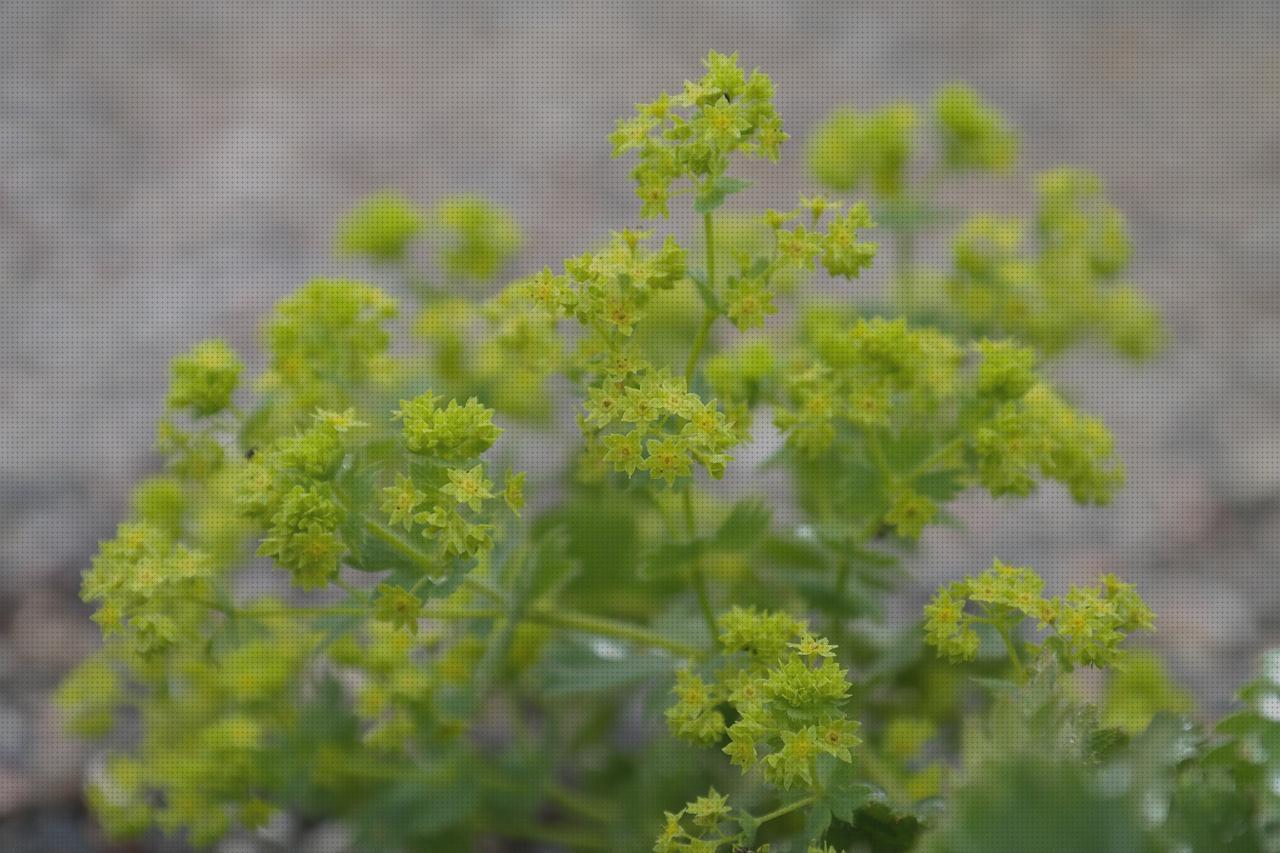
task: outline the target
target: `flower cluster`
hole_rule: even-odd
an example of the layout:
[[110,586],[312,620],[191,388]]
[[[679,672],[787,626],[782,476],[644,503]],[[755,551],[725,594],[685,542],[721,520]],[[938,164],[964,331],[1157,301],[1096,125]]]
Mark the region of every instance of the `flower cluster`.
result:
[[835,111],[822,123],[811,140],[808,153],[810,170],[821,183],[835,190],[849,192],[867,183],[876,195],[888,198],[899,197],[907,189],[906,174],[914,149],[914,133],[919,121],[915,108],[906,102],[887,106],[867,114],[861,114],[851,108],[842,108]]
[[961,84],[952,84],[941,90],[935,99],[934,110],[941,137],[944,161],[952,168],[998,171],[1008,168],[1016,158],[1018,147],[1018,137],[1008,126],[999,112],[982,101],[976,92]]
[[[860,500],[905,538],[915,538],[937,513],[936,498],[968,484],[980,485],[995,495],[1029,493],[1039,476],[1061,481],[1078,501],[1104,503],[1124,477],[1114,459],[1110,435],[1097,420],[1077,412],[1052,391],[1035,372],[1035,352],[1007,342],[980,341],[967,349],[934,327],[910,327],[905,320],[860,319],[850,325],[831,313],[813,312],[807,319],[806,345],[794,352],[783,379],[785,395],[774,416],[794,450],[811,459],[844,458],[850,467],[871,472],[877,482],[856,481]],[[948,492],[930,496],[923,482],[940,477],[951,483]],[[840,486],[828,477],[813,485],[828,490]]]
[[[225,834],[232,825],[258,827],[276,810],[257,796],[283,762],[294,760],[284,750],[299,726],[293,692],[319,637],[287,617],[278,602],[262,598],[244,616],[255,624],[255,635],[228,649],[188,643],[174,648],[168,666],[135,665],[128,674],[132,683],[149,691],[152,698],[141,706],[144,736],[133,752],[113,754],[91,774],[87,797],[109,832],[115,835],[134,835],[155,824],[172,833],[184,829],[193,843],[207,846]],[[64,708],[80,701],[70,689],[58,697]],[[101,667],[101,661],[90,661],[89,667]],[[275,733],[274,745],[267,733]]]
[[423,536],[437,545],[443,557],[477,557],[493,545],[493,525],[487,521],[486,504],[501,494],[514,512],[522,505],[523,474],[508,476],[502,492],[497,493],[478,457],[490,448],[502,432],[492,422],[493,410],[482,406],[473,398],[460,406],[455,399],[441,408],[440,398],[428,391],[415,399],[403,401],[395,416],[403,422],[402,438],[407,448],[414,454],[432,458],[434,465],[412,466],[410,475],[398,474],[394,484],[383,489],[382,509],[393,527],[399,525],[409,532],[419,525]]
[[371,382],[385,382],[391,378],[391,363],[387,353],[389,335],[384,324],[397,315],[396,303],[382,291],[369,285],[344,280],[315,279],[277,304],[266,325],[265,336],[270,355],[270,367],[258,381],[259,388],[276,400],[277,416],[282,422],[273,434],[285,434],[297,420],[321,407],[335,409],[350,405],[357,391]]
[[1101,183],[1095,176],[1077,169],[1060,168],[1039,176],[1040,205],[1036,221],[1038,252],[1028,253],[1025,225],[1019,220],[982,215],[971,218],[958,230],[953,242],[954,269],[948,284],[949,298],[975,332],[1011,335],[1052,354],[1092,334],[1105,338],[1118,352],[1139,360],[1157,352],[1164,336],[1158,314],[1148,301],[1132,287],[1116,281],[1127,266],[1131,247],[1122,215],[1106,201]]
[[654,845],[654,853],[714,853],[724,846],[740,838],[740,832],[726,832],[726,825],[733,819],[733,811],[726,796],[720,794],[712,787],[707,795],[699,797],[677,812],[666,812],[663,827]]
[[[680,672],[675,688],[678,701],[666,713],[675,734],[702,743],[716,743],[727,734],[729,741],[723,751],[745,772],[759,768],[768,782],[786,789],[798,783],[814,786],[819,757],[825,755],[847,764],[852,761],[851,749],[859,744],[858,723],[847,716],[843,708],[849,693],[848,673],[835,661],[835,646],[809,633],[800,621],[784,613],[762,613],[752,609],[735,608],[720,617],[723,663],[710,682],[688,669]],[[721,706],[731,708],[737,720],[728,726]]]
[[431,212],[431,229],[442,236],[442,243],[437,252],[437,262],[448,279],[471,282],[487,282],[497,277],[518,251],[523,241],[521,230],[509,213],[486,199],[471,195],[448,197],[437,204]]
[[695,184],[701,206],[710,209],[718,205],[725,195],[742,188],[740,183],[724,177],[731,154],[740,151],[776,161],[782,143],[788,138],[773,107],[774,86],[768,76],[756,69],[748,76],[739,66],[737,53],[728,56],[711,51],[704,61],[708,73],[698,82],[685,81],[683,93],[673,96],[663,93],[653,102],[637,105],[633,118],[619,120],[610,139],[615,157],[630,151],[638,151],[639,162],[632,173],[642,205],[642,216],[667,216],[673,184],[686,177]]
[[244,366],[237,354],[222,340],[213,339],[200,342],[187,353],[174,359],[171,366],[172,379],[168,395],[168,406],[175,410],[188,410],[197,418],[216,414],[227,408],[236,389]]
[[336,242],[339,253],[345,255],[361,255],[380,262],[398,261],[404,258],[408,244],[425,230],[426,220],[423,214],[414,204],[397,193],[385,190],[366,199],[347,216],[340,225]]
[[[1025,619],[1036,620],[1038,630],[1052,632],[1039,649],[1051,652],[1067,670],[1076,665],[1107,666],[1119,660],[1121,642],[1133,631],[1154,629],[1154,615],[1132,587],[1110,575],[1102,577],[1097,588],[1073,586],[1065,597],[1043,597],[1044,582],[1032,569],[1007,566],[996,560],[992,568],[975,577],[943,587],[925,608],[925,638],[943,656],[964,661],[976,658],[982,640],[974,626],[989,623],[1009,642]],[[976,605],[976,613],[969,610],[969,604]]]
[[89,571],[85,573],[81,595],[85,601],[100,603],[93,617],[107,636],[123,633],[132,648],[144,656],[162,652],[183,638],[194,636],[208,609],[213,569],[206,555],[174,541],[165,531],[144,522],[121,525],[115,537],[102,543]]

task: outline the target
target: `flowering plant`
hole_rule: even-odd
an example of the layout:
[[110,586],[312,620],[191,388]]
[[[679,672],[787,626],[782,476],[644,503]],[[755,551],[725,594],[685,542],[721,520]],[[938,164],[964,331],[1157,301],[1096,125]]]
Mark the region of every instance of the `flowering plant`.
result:
[[[83,576],[104,646],[63,684],[59,700],[76,731],[105,740],[88,798],[110,833],[181,832],[197,846],[260,827],[282,812],[345,820],[360,850],[464,850],[498,839],[576,850],[1275,850],[1277,845],[1275,672],[1244,692],[1250,708],[1210,737],[1180,718],[1187,704],[1157,661],[1122,645],[1155,619],[1134,588],[1112,576],[1050,597],[1035,571],[1002,565],[940,589],[917,626],[891,632],[877,619],[899,557],[970,487],[1012,500],[1054,481],[1080,503],[1105,504],[1124,479],[1108,429],[1055,390],[1046,366],[1065,347],[1101,338],[1129,357],[1152,356],[1161,338],[1158,315],[1120,276],[1130,254],[1123,219],[1086,172],[1058,169],[1040,177],[1032,246],[1019,222],[978,213],[954,231],[954,269],[929,271],[914,259],[916,240],[946,221],[934,192],[950,176],[1011,170],[1018,138],[1000,114],[962,86],[945,89],[935,102],[936,162],[916,181],[916,109],[833,113],[809,146],[814,177],[832,191],[871,190],[861,202],[814,195],[753,217],[721,211],[746,186],[744,160],[778,160],[787,141],[769,76],[712,51],[700,79],[637,107],[611,134],[614,156],[630,158],[641,218],[663,218],[686,195],[703,227],[695,242],[624,228],[574,258],[495,288],[522,238],[510,215],[477,197],[450,198],[426,212],[393,192],[369,198],[338,229],[338,255],[401,275],[403,295],[347,279],[315,279],[279,303],[264,324],[265,368],[244,388],[246,361],[222,341],[205,341],[177,358],[156,444],[166,469],[138,485],[130,515]],[[800,523],[777,523],[761,496],[735,501],[715,484],[770,421],[784,441],[771,463],[788,473]],[[881,233],[895,244],[894,300],[877,307],[848,285],[874,262]],[[1078,696],[1070,674],[1080,666],[1114,670],[1101,712]],[[570,447],[561,468],[526,475],[520,441]],[[805,286],[818,274],[835,278],[850,297],[822,298]],[[436,247],[437,271],[423,271],[413,255],[420,239]],[[556,433],[559,410],[572,412],[572,434]],[[417,345],[391,348],[396,331]]]

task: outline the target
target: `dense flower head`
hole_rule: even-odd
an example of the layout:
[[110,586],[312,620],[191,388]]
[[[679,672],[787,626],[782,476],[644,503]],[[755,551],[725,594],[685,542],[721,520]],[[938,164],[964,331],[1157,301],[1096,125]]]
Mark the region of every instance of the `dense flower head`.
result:
[[84,576],[81,593],[83,600],[100,604],[93,617],[107,636],[122,634],[133,649],[144,655],[160,653],[195,632],[206,612],[203,600],[209,593],[214,571],[208,556],[174,540],[165,531],[149,523],[122,523],[113,539],[102,542],[90,569]]
[[501,429],[492,423],[493,410],[484,406],[473,397],[460,406],[456,400],[452,400],[444,407],[440,407],[441,398],[429,391],[411,400],[403,400],[394,416],[402,422],[402,434],[406,446],[414,453],[435,456],[448,461],[467,459],[478,455],[489,449],[502,433]]
[[345,255],[362,255],[377,261],[397,261],[404,257],[408,243],[423,232],[426,226],[426,220],[422,212],[411,202],[395,192],[383,191],[363,200],[340,224],[337,239],[338,252]]
[[1101,182],[1093,174],[1065,166],[1040,175],[1038,181],[1040,203],[1034,230],[1034,246],[1021,220],[979,214],[966,221],[953,237],[953,272],[946,286],[951,302],[975,333],[1009,335],[1051,354],[1088,337],[1101,338],[1127,357],[1141,360],[1157,353],[1164,337],[1158,312],[1144,296],[1118,279],[1127,266],[1131,249],[1123,216],[1107,202]]
[[522,232],[510,213],[479,195],[450,196],[438,203],[431,211],[430,220],[433,229],[442,235],[443,243],[438,252],[438,261],[448,278],[462,281],[485,282],[496,278],[519,250],[523,240]]
[[259,545],[258,554],[274,558],[278,564],[292,572],[296,583],[303,588],[317,588],[325,585],[336,576],[341,559],[347,549],[338,528],[346,515],[327,490],[319,486],[306,487],[297,485],[284,494],[274,515],[270,518],[268,532]]
[[201,342],[185,354],[174,358],[171,367],[172,379],[168,395],[168,405],[172,410],[189,410],[195,417],[205,417],[222,411],[228,406],[237,387],[244,365],[236,353],[222,340],[214,339]]
[[977,655],[981,641],[975,626],[983,623],[997,625],[999,630],[1014,634],[1024,620],[1034,620],[1038,630],[1051,632],[1040,649],[1050,653],[1067,669],[1077,665],[1105,666],[1117,663],[1121,654],[1120,645],[1129,634],[1138,630],[1154,630],[1154,615],[1130,584],[1123,583],[1111,575],[1102,576],[1097,587],[1072,586],[1067,596],[1044,598],[1044,581],[1030,568],[1008,566],[996,560],[991,568],[977,576],[943,587],[925,608],[925,640],[946,657],[957,660],[973,660]]
[[632,173],[642,205],[642,216],[667,216],[672,185],[684,178],[692,180],[701,197],[709,201],[741,187],[721,182],[733,154],[739,151],[776,161],[781,144],[788,138],[773,107],[773,86],[768,77],[757,69],[748,76],[738,65],[738,54],[724,55],[712,51],[703,62],[708,71],[699,82],[685,81],[683,93],[673,96],[663,93],[653,102],[637,105],[633,118],[620,119],[610,139],[615,157],[635,150],[640,160]]
[[970,88],[961,84],[952,84],[939,91],[934,103],[934,114],[942,136],[944,157],[947,164],[953,168],[1001,171],[1011,166],[1017,154],[1018,137],[997,110],[987,104]]
[[[946,476],[951,494],[965,485],[979,485],[994,495],[1027,494],[1041,477],[1062,482],[1079,502],[1105,503],[1123,481],[1123,469],[1115,460],[1111,436],[1099,421],[1070,407],[1039,377],[1035,352],[1010,341],[980,340],[967,347],[933,327],[913,327],[903,319],[861,318],[850,323],[837,313],[814,311],[805,319],[804,344],[793,351],[779,381],[783,395],[774,416],[792,448],[806,459],[848,459],[845,464],[868,467],[881,479],[871,492],[863,482],[857,499],[903,538],[913,539],[940,514],[937,499],[925,490],[926,477]],[[817,477],[811,486],[831,492],[831,480]]]
[[[676,735],[702,743],[715,743],[729,736],[723,751],[746,772],[758,767],[767,781],[787,789],[798,783],[813,785],[819,756],[828,755],[844,763],[852,762],[851,749],[859,744],[858,723],[848,718],[843,708],[850,691],[847,673],[835,659],[835,647],[824,638],[809,634],[803,622],[784,612],[762,612],[752,608],[735,608],[720,616],[722,659],[711,680],[689,670],[679,671],[675,688],[677,702],[667,710],[667,718]],[[731,707],[737,719],[726,727],[725,707]]]
[[886,106],[864,115],[851,108],[842,108],[835,111],[823,122],[811,139],[808,152],[810,169],[817,180],[834,190],[852,191],[867,183],[878,196],[893,198],[900,195],[906,190],[906,171],[913,153],[913,137],[919,119],[913,105],[902,103]]
[[311,415],[317,407],[336,409],[347,406],[354,392],[371,381],[384,381],[390,377],[390,363],[386,354],[390,339],[384,324],[397,315],[396,303],[380,289],[358,282],[329,279],[315,279],[277,304],[264,329],[270,356],[270,369],[259,379],[259,387],[273,397],[279,394],[281,406],[298,416]]

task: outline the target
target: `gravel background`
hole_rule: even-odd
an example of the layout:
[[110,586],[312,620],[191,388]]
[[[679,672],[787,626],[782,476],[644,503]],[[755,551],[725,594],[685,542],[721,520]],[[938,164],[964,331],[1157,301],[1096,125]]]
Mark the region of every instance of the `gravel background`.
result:
[[[95,642],[75,595],[79,572],[122,510],[129,483],[155,463],[148,450],[170,354],[213,332],[252,350],[257,320],[274,300],[312,275],[338,271],[328,251],[333,221],[364,193],[389,184],[425,203],[452,191],[480,191],[510,206],[529,232],[521,267],[530,270],[574,253],[635,216],[625,166],[609,159],[605,136],[629,105],[694,74],[706,49],[736,50],[778,81],[778,107],[797,141],[837,102],[868,106],[899,97],[923,100],[941,83],[963,78],[1004,108],[1023,132],[1026,172],[1067,161],[1095,167],[1131,220],[1138,252],[1132,276],[1165,310],[1174,345],[1157,364],[1137,370],[1100,355],[1076,354],[1060,365],[1059,378],[1115,430],[1131,484],[1107,511],[1080,510],[1052,488],[1019,505],[966,496],[958,508],[969,529],[933,535],[916,561],[922,587],[988,563],[992,554],[1037,565],[1059,585],[1113,568],[1136,582],[1161,615],[1160,643],[1212,714],[1223,710],[1259,648],[1280,641],[1280,364],[1280,3],[1256,2],[751,2],[301,3],[0,0],[0,850],[27,853],[103,850],[75,801],[87,753],[61,737],[46,701],[60,674]],[[741,203],[765,206],[808,184],[797,144],[781,167],[765,174]],[[305,841],[280,826],[278,850],[341,850],[333,827]],[[1015,185],[1007,198],[987,192],[982,203],[1016,209],[1026,198]],[[918,601],[918,589],[903,594],[903,613]],[[234,840],[223,853],[255,850]]]

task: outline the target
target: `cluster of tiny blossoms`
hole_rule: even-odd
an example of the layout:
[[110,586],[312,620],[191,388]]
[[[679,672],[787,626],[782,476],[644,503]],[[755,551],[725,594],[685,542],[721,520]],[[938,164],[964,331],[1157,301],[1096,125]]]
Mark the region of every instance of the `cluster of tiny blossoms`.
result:
[[691,474],[694,462],[706,468],[714,476],[721,476],[730,457],[726,452],[742,437],[715,401],[706,402],[690,391],[684,378],[652,365],[630,338],[644,315],[644,307],[655,291],[669,289],[685,279],[685,252],[670,238],[654,252],[644,248],[648,234],[625,230],[614,235],[605,250],[568,260],[563,275],[546,270],[517,286],[526,297],[550,315],[576,319],[589,330],[581,345],[581,366],[591,374],[581,426],[614,469],[632,476],[638,469],[669,484]]
[[[666,713],[675,734],[700,743],[715,743],[729,737],[723,750],[744,773],[759,768],[768,782],[787,789],[797,784],[814,785],[819,756],[827,755],[847,764],[852,761],[851,749],[859,744],[858,723],[847,716],[844,707],[850,690],[846,672],[835,659],[835,647],[823,638],[810,634],[801,621],[785,613],[762,613],[752,609],[735,608],[720,617],[722,659],[710,682],[692,670],[681,670],[674,689],[678,700]],[[731,708],[736,720],[728,725],[722,708]]]
[[948,294],[966,322],[976,331],[1012,335],[1052,354],[1087,336],[1100,336],[1118,351],[1137,360],[1158,352],[1164,335],[1156,309],[1135,288],[1119,281],[1128,264],[1131,248],[1124,217],[1106,200],[1102,184],[1094,175],[1079,169],[1063,167],[1038,176],[1039,204],[1034,231],[1039,240],[1036,253],[1026,252],[1028,228],[1018,219],[981,215],[970,218],[953,239],[953,271],[948,281]]
[[1030,493],[1038,476],[1063,482],[1078,501],[1104,503],[1123,479],[1123,469],[1114,461],[1111,436],[1100,422],[1069,407],[1037,374],[1035,352],[1008,342],[982,340],[967,348],[934,327],[912,327],[904,320],[860,319],[849,325],[831,314],[815,313],[808,318],[805,344],[793,353],[783,379],[783,397],[774,417],[792,447],[804,455],[819,460],[834,454],[877,473],[879,502],[886,522],[905,538],[914,539],[937,514],[937,502],[920,485],[928,477],[944,476],[956,486],[978,484],[994,495]]
[[712,51],[704,61],[708,73],[698,82],[685,81],[683,93],[672,97],[664,92],[654,102],[637,105],[634,118],[620,120],[610,138],[615,156],[637,150],[640,162],[631,173],[637,184],[636,193],[642,203],[642,216],[668,216],[672,185],[685,177],[693,182],[700,198],[712,203],[734,188],[722,183],[731,153],[744,152],[775,160],[787,136],[773,106],[774,87],[768,76],[756,69],[748,76],[738,65],[738,54],[726,56]]
[[[1134,630],[1153,630],[1154,615],[1132,586],[1106,574],[1096,588],[1073,586],[1065,597],[1043,597],[1044,581],[1032,569],[1006,566],[997,560],[986,572],[943,588],[925,608],[925,638],[941,655],[958,660],[973,660],[979,651],[980,637],[974,626],[989,623],[1005,636],[1013,636],[1025,619],[1035,620],[1038,630],[1052,632],[1040,648],[1051,651],[1066,669],[1076,665],[1107,666],[1119,660],[1119,644]],[[976,606],[976,612],[969,609],[970,602]]]

